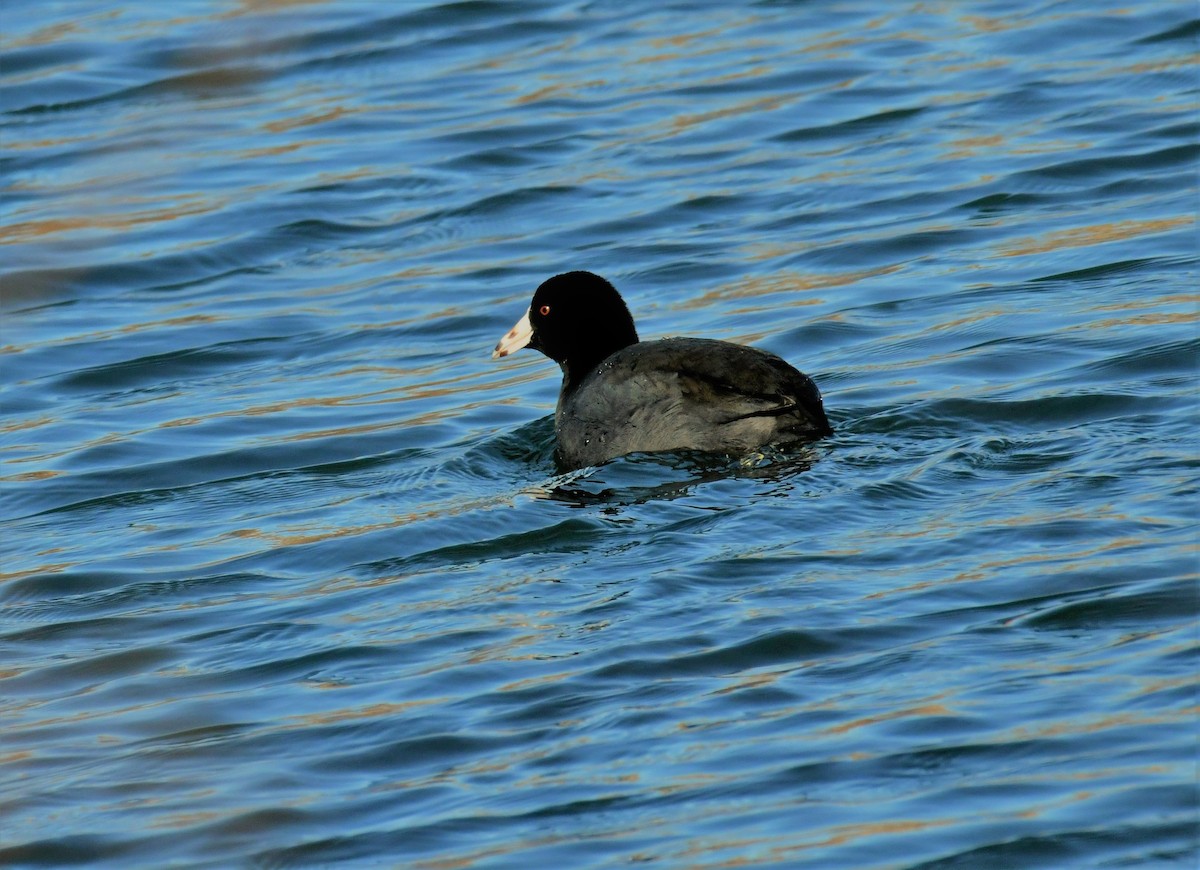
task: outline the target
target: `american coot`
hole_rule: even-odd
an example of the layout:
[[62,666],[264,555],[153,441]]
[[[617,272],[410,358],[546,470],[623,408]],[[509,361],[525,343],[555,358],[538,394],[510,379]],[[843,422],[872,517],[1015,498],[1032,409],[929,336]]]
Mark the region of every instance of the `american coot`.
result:
[[691,449],[741,455],[762,446],[814,439],[832,433],[815,382],[776,355],[762,350],[711,339],[677,338],[640,342],[629,310],[616,289],[606,279],[582,270],[551,277],[536,290],[529,310],[496,346],[492,359],[504,357],[526,346],[540,351],[562,367],[563,379],[555,417],[559,464],[568,469],[594,465],[628,453]]

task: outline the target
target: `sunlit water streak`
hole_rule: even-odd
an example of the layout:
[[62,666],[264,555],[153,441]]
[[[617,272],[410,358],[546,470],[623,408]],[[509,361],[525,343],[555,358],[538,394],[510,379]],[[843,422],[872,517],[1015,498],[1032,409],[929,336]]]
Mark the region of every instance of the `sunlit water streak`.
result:
[[[486,1],[422,6],[367,3],[24,4],[7,9],[0,44],[0,351],[4,517],[0,643],[0,864],[347,865],[949,867],[1191,865],[1197,858],[1196,678],[1197,14],[1185,4],[793,4],[636,6]],[[797,454],[635,457],[561,477],[552,460],[557,370],[535,354],[490,364],[487,354],[543,278],[570,267],[601,271],[625,292],[644,336],[705,335],[757,344],[792,360],[821,384],[837,434]]]

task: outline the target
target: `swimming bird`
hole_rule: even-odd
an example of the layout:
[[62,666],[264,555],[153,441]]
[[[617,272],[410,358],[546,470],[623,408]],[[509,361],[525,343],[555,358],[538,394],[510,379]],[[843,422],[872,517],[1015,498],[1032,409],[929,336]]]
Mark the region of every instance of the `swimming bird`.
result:
[[529,309],[495,347],[491,358],[497,359],[529,346],[560,364],[563,375],[555,416],[558,463],[566,470],[595,465],[629,453],[686,450],[742,455],[761,447],[816,439],[832,432],[815,382],[778,356],[764,350],[713,339],[676,337],[640,342],[628,307],[612,283],[590,271],[572,271],[549,278],[536,289]]

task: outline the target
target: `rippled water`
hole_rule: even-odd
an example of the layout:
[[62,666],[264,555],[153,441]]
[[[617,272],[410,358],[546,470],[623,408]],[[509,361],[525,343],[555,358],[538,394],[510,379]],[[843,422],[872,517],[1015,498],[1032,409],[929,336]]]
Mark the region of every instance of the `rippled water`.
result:
[[[1197,196],[1200,15],[1191,3],[696,3],[476,2],[429,4],[216,1],[175,4],[7,3],[0,54],[3,551],[0,641],[0,864],[241,866],[1091,867],[1192,865],[1197,856]],[[532,352],[494,364],[488,354],[544,277],[573,267],[596,270],[622,288],[645,336],[704,335],[757,344],[790,359],[820,383],[837,434],[799,455],[737,459],[633,456],[571,478],[554,477],[552,424],[558,369]]]

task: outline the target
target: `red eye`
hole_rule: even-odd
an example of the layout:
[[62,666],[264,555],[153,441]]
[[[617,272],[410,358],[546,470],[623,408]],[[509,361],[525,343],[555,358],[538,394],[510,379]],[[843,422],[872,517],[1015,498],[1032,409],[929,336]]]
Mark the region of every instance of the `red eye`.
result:
[[539,314],[542,316],[546,316],[550,314],[551,309],[549,305],[542,305],[539,309]]

